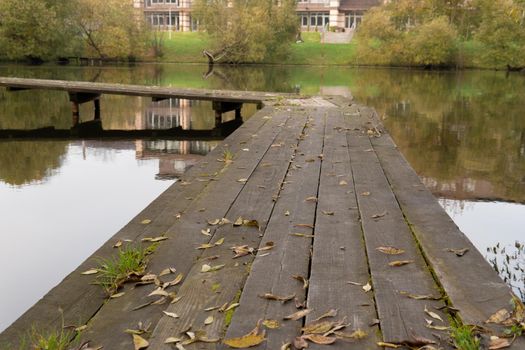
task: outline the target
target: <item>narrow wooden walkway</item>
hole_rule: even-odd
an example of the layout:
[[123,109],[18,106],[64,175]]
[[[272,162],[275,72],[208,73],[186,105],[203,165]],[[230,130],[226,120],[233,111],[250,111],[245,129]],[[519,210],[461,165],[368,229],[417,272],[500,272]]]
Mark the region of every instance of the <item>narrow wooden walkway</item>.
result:
[[[254,349],[284,349],[303,348],[306,341],[311,349],[378,349],[384,346],[429,349],[452,349],[449,328],[452,322],[478,325],[483,339],[482,348],[488,348],[489,337],[502,334],[503,326],[485,322],[502,308],[512,313],[510,291],[476,249],[460,231],[421,182],[379,122],[374,110],[338,97],[282,100],[278,105],[267,105],[234,133],[134,219],[0,336],[0,344],[17,344],[20,334],[32,327],[41,328],[59,327],[63,320],[66,325],[82,326],[81,339],[106,349],[134,349],[131,329],[150,343],[148,349],[227,349],[224,339],[235,339],[248,334],[259,324],[266,337]],[[146,237],[166,237],[150,257],[146,273],[158,275],[169,267],[177,271],[157,278],[164,282],[171,281],[181,274],[182,280],[173,286],[125,284],[120,297],[109,300],[99,286],[91,284],[97,276],[80,274],[97,266],[98,258],[116,255],[116,242],[132,241],[139,245]],[[511,348],[525,349],[523,338],[517,338]],[[225,150],[234,157],[232,163],[223,160]],[[244,340],[258,343],[260,339],[253,334]]]

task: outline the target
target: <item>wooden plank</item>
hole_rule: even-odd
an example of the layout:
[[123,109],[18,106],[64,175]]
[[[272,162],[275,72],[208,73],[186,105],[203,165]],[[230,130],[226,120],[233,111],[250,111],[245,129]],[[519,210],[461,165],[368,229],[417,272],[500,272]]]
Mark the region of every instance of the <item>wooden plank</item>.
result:
[[308,277],[312,239],[308,237],[298,237],[290,235],[296,233],[313,234],[316,205],[315,201],[305,199],[318,196],[320,169],[322,160],[319,156],[323,153],[323,142],[326,121],[325,112],[306,109],[307,113],[310,117],[305,129],[303,139],[299,144],[293,163],[289,170],[282,190],[264,235],[263,243],[271,241],[276,245],[268,257],[266,252],[260,252],[254,262],[242,293],[239,307],[235,312],[225,338],[241,337],[251,331],[259,320],[272,319],[281,322],[278,329],[268,330],[267,340],[255,349],[279,349],[283,343],[289,342],[299,335],[302,325],[302,321],[283,321],[283,317],[297,311],[294,301],[283,304],[277,301],[269,301],[259,296],[266,293],[283,296],[295,295],[302,304],[306,298],[306,292],[302,283],[292,278],[294,276]]
[[[470,241],[459,229],[430,192],[426,190],[424,185],[398,149],[391,137],[385,133],[381,138],[373,139],[372,143],[405,216],[411,225],[427,259],[439,280],[452,305],[460,310],[459,316],[465,324],[474,324],[500,331],[496,326],[484,323],[489,317],[502,308],[506,308],[510,311],[509,302],[511,290],[501,279]],[[469,252],[460,258],[447,250],[450,248],[459,249],[469,248]],[[367,111],[373,124],[383,129],[372,111]],[[519,338],[513,347],[525,347],[523,338]]]
[[[200,245],[212,242],[214,238],[203,235],[199,232],[208,226],[207,221],[226,216],[232,204],[245,185],[237,180],[244,178],[249,178],[276,137],[283,128],[288,117],[286,113],[281,112],[273,116],[268,124],[255,135],[251,135],[256,142],[251,145],[249,152],[242,151],[222,175],[216,177],[217,181],[200,193],[198,197],[192,199],[191,204],[178,220],[165,232],[169,240],[164,242],[155,253],[149,265],[149,270],[156,274],[168,267],[175,267],[178,273],[183,273],[185,277],[202,252],[196,249]],[[90,326],[84,336],[86,340],[90,340],[109,348],[117,348],[131,346],[131,337],[117,330],[133,327],[140,321],[150,323],[155,326],[167,305],[152,306],[135,311],[131,310],[137,306],[153,300],[147,295],[152,291],[151,287],[134,289],[128,288],[124,296],[105,305],[90,322]],[[213,235],[215,227],[211,227]]]
[[[369,138],[362,130],[366,130],[365,122],[361,117],[351,116],[348,119],[349,132],[347,138],[350,149],[351,163],[360,214],[373,285],[374,292],[383,340],[390,343],[404,343],[414,341],[417,336],[432,339],[434,330],[427,328],[425,319],[430,317],[424,313],[425,307],[439,314],[445,322],[434,321],[439,325],[446,325],[446,316],[434,309],[444,305],[443,301],[423,300],[414,300],[400,293],[405,292],[416,295],[429,295],[439,297],[440,292],[424,260],[404,217],[371,145]],[[376,250],[380,247],[393,247],[405,250],[403,255],[389,255]],[[388,265],[394,261],[412,261],[408,265],[395,267]],[[352,116],[352,108],[348,113]],[[443,342],[440,346],[447,347]]]
[[177,98],[193,100],[199,100],[242,103],[251,103],[258,104],[264,101],[275,99],[280,96],[293,96],[297,97],[297,95],[264,92],[246,91],[213,90],[197,89],[187,89],[151,86],[130,85],[86,82],[34,79],[12,78],[0,77],[0,86],[8,87],[18,89],[41,89],[56,90],[80,93],[109,94],[150,97],[158,99]]
[[[275,204],[274,199],[279,192],[294,150],[294,145],[304,126],[305,117],[294,116],[290,120],[289,128],[285,127],[274,143],[283,147],[270,147],[257,168],[249,178],[243,190],[233,204],[227,215],[232,221],[239,217],[251,220],[257,220],[260,225],[260,233],[256,228],[252,227],[225,225],[220,227],[215,231],[213,240],[224,238],[225,242],[221,245],[203,252],[201,260],[192,267],[179,291],[182,301],[169,306],[166,311],[175,313],[181,317],[177,320],[163,316],[154,330],[150,343],[153,348],[160,349],[171,348],[163,343],[165,339],[180,333],[190,326],[195,330],[204,329],[209,337],[213,338],[222,337],[225,315],[216,311],[211,313],[204,311],[206,307],[220,306],[226,303],[232,303],[241,291],[254,256],[249,255],[236,260],[232,259],[231,247],[245,244],[256,248],[260,243],[264,231]],[[222,269],[214,272],[202,273],[201,268],[206,263],[202,260],[210,256],[219,256],[216,260],[207,263],[217,266],[224,265]],[[204,326],[204,321],[209,315],[214,315],[214,322],[208,326]],[[195,349],[195,346],[187,346],[186,349]],[[199,348],[203,348],[204,344],[199,344]]]
[[[192,202],[186,199],[198,195],[209,185],[211,181],[197,181],[201,179],[209,179],[223,168],[225,164],[215,161],[220,157],[224,148],[228,148],[236,157],[245,152],[240,149],[248,147],[259,141],[252,136],[258,132],[260,128],[272,120],[254,116],[250,119],[227,139],[221,148],[217,148],[198,164],[188,170],[181,181],[174,184],[149,205],[70,274],[0,335],[0,344],[5,343],[16,345],[19,340],[19,335],[32,327],[45,328],[58,328],[62,321],[62,316],[58,313],[59,308],[63,310],[63,317],[66,324],[85,324],[99,309],[104,301],[104,294],[99,286],[90,285],[85,281],[90,277],[82,276],[81,273],[97,265],[97,259],[110,256],[115,253],[114,245],[118,240],[130,239],[137,243],[145,236],[156,236],[165,231],[172,225],[176,219],[175,214],[185,211]],[[264,116],[270,116],[273,109],[269,107],[259,111]],[[274,128],[284,119],[275,118],[272,124]],[[141,222],[145,219],[152,220],[151,224],[144,226]]]
[[[350,334],[360,329],[368,334],[366,338],[347,342],[340,339],[330,346],[330,349],[377,349],[378,333],[376,327],[368,327],[377,316],[372,292],[367,293],[361,288],[370,281],[370,277],[357,206],[346,136],[345,125],[341,110],[332,110],[328,117],[327,134],[325,138],[324,157],[320,179],[319,198],[315,223],[315,232],[311,267],[310,284],[308,291],[308,308],[315,310],[305,319],[308,324],[331,309],[339,310],[336,320],[346,318],[351,325],[343,332]],[[325,349],[326,346],[311,344],[308,349]],[[349,284],[349,282],[361,283],[361,286]]]

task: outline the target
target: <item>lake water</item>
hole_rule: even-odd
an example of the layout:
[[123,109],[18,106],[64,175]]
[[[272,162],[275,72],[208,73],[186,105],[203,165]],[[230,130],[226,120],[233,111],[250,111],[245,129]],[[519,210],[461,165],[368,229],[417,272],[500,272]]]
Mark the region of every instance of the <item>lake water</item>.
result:
[[[525,252],[521,245],[525,240],[525,75],[486,71],[432,72],[390,69],[362,69],[339,67],[217,67],[212,73],[203,65],[150,65],[101,67],[45,66],[35,67],[0,65],[0,76],[8,76],[202,88],[336,94],[353,96],[357,101],[374,107],[407,159],[457,224],[523,298],[525,291],[524,275]],[[0,141],[0,265],[4,268],[3,281],[17,281],[0,286],[0,331],[4,329],[174,181],[187,168],[216,146],[218,142],[158,140],[102,141]],[[165,128],[176,125],[194,129],[211,129],[215,123],[210,104],[174,100],[152,103],[150,99],[104,95],[101,100],[103,125],[107,129]],[[66,93],[56,92],[23,91],[12,93],[0,90],[0,129],[27,129],[52,125],[61,128],[70,128],[71,110]],[[91,119],[91,107],[87,105],[80,110],[84,120]],[[246,110],[244,115],[249,116],[254,110]]]

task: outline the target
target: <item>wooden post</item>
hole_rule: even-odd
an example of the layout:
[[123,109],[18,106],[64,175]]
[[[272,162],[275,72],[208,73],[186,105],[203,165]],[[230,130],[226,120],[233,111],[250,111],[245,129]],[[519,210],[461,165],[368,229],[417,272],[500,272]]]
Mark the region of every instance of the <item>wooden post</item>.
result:
[[222,114],[220,110],[215,110],[215,127],[218,128],[222,123]]
[[95,100],[94,98],[94,120],[100,120],[101,115],[100,104],[100,98],[96,98]]
[[77,127],[80,121],[79,104],[79,103],[75,101],[72,101],[72,127]]

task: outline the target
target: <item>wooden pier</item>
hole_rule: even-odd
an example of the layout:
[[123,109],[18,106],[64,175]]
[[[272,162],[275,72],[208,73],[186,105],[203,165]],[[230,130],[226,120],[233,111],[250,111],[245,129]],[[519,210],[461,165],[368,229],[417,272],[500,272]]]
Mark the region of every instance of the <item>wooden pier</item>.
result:
[[[265,106],[128,224],[0,336],[0,344],[17,344],[26,330],[58,328],[63,324],[79,329],[81,343],[89,341],[91,348],[116,349],[134,349],[133,341],[147,341],[150,349],[227,349],[237,337],[254,348],[271,350],[302,348],[308,343],[308,349],[377,349],[387,347],[406,349],[453,349],[451,337],[453,323],[478,326],[473,332],[480,335],[483,349],[495,344],[514,341],[510,349],[524,349],[523,337],[495,339],[513,322],[519,323],[524,316],[520,306],[511,307],[511,291],[444,211],[404,158],[372,109],[340,97],[278,98],[274,95],[259,94],[257,102]],[[151,284],[127,283],[114,298],[109,298],[99,285],[92,284],[98,276],[81,274],[98,267],[100,257],[116,256],[119,243],[148,245],[152,241],[158,241],[156,250],[149,257],[145,280]],[[497,313],[501,316],[494,324],[486,322]]]

